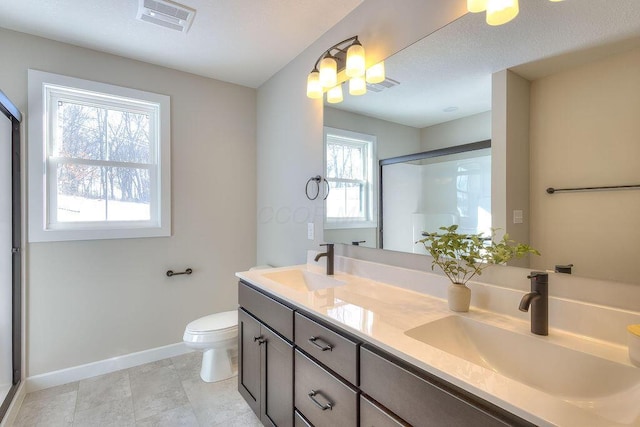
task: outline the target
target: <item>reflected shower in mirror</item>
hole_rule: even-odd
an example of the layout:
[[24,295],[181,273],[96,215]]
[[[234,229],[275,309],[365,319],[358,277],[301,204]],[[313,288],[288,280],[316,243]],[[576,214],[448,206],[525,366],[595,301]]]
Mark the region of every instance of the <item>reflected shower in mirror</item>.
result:
[[[466,15],[385,60],[389,82],[371,87],[365,96],[347,98],[338,106],[324,106],[324,125],[375,136],[377,141],[377,160],[454,146],[487,139],[492,139],[492,227],[508,232],[515,240],[529,243],[543,253],[522,267],[551,270],[557,265],[574,264],[573,275],[640,284],[640,264],[634,260],[640,229],[634,222],[640,215],[639,190],[557,194],[549,195],[544,190],[549,187],[563,188],[639,184],[634,160],[640,158],[640,147],[638,143],[640,106],[638,102],[640,41],[640,3],[636,0],[591,0],[556,2],[520,0],[521,14],[506,26],[488,27],[479,14]],[[340,243],[367,240],[367,246],[380,247],[379,238],[362,238],[356,233],[349,237],[344,228],[339,236],[325,229],[325,240]]]
[[414,243],[422,238],[424,232],[439,232],[440,227],[458,224],[460,232],[471,234],[480,234],[491,235],[491,159],[490,140],[443,149],[386,159],[380,161],[380,248],[398,251],[426,254],[425,247]]

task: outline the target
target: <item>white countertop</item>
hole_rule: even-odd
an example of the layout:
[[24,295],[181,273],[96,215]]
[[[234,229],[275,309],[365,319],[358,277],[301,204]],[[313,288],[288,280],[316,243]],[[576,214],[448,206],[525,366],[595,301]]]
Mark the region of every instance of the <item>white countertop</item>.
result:
[[[434,320],[453,315],[473,318],[520,334],[529,334],[530,324],[517,318],[479,309],[472,306],[469,313],[455,313],[450,311],[445,300],[422,293],[353,275],[337,272],[334,277],[347,283],[342,286],[314,291],[284,285],[267,278],[265,274],[293,269],[310,270],[317,273],[323,270],[309,264],[275,269],[249,271],[236,273],[237,277],[361,338],[410,363],[538,425],[577,426],[607,426],[640,425],[640,417],[636,417],[630,424],[621,424],[599,416],[560,398],[515,381],[492,370],[474,364],[405,335],[405,331]],[[533,336],[537,339],[548,340],[556,344],[589,353],[612,361],[630,366],[625,347],[558,330],[551,329],[548,337]]]

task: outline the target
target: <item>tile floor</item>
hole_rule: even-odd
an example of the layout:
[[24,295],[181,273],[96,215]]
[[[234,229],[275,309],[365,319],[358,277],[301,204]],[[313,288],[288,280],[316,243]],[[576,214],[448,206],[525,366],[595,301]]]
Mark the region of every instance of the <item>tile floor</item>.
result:
[[27,394],[15,420],[14,427],[33,426],[53,427],[60,426],[104,426],[125,427],[129,426],[204,427],[214,426],[237,427],[258,427],[262,425],[238,393],[237,388],[237,377],[214,383],[204,383],[199,376],[201,353],[194,352],[179,356]]

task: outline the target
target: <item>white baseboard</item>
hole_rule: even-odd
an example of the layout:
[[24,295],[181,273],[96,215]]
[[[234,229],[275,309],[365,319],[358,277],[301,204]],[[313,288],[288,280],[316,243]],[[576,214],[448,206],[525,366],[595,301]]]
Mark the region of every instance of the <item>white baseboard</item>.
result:
[[8,409],[0,423],[0,427],[5,427],[12,426],[16,418],[22,403],[26,394],[26,386],[24,381],[19,386],[16,392]]
[[182,342],[174,344],[133,353],[78,366],[29,377],[26,380],[26,393],[48,388],[124,369],[192,352],[193,350],[187,347]]

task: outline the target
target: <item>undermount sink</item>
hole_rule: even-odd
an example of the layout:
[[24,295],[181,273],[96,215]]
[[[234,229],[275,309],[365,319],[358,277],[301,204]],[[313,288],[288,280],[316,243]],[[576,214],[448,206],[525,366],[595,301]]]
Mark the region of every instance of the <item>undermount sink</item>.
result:
[[515,332],[460,316],[449,316],[406,331],[407,336],[521,383],[557,397],[609,420],[622,424],[640,423],[640,369],[617,363],[552,343],[544,338]]
[[313,291],[342,286],[347,283],[333,277],[305,270],[297,269],[290,269],[292,270],[287,270],[263,274],[264,277],[289,287],[299,290],[306,290]]

